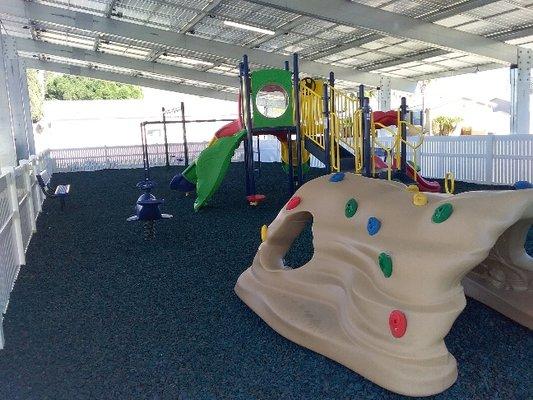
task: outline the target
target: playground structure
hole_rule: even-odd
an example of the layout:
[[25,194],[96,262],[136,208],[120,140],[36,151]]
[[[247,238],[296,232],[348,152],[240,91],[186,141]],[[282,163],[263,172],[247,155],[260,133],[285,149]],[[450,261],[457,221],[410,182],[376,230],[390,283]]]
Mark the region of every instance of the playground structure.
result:
[[[239,117],[218,130],[206,150],[182,173],[175,176],[171,182],[171,189],[187,192],[197,191],[197,197],[194,207],[196,211],[206,204],[220,186],[235,150],[244,141],[244,153],[246,197],[249,204],[256,205],[265,199],[265,195],[257,193],[253,138],[260,135],[274,135],[281,143],[281,160],[288,177],[288,190],[290,195],[304,183],[304,175],[309,168],[311,154],[324,164],[327,172],[336,171],[348,171],[363,175],[416,183],[421,191],[438,192],[442,190],[438,183],[425,180],[417,169],[416,151],[424,141],[422,127],[414,125],[404,97],[400,109],[383,112],[372,112],[369,105],[369,98],[365,96],[365,87],[361,85],[357,96],[336,88],[333,71],[327,81],[308,77],[299,80],[298,54],[293,54],[293,72],[286,60],[284,69],[264,69],[250,72],[247,55],[243,57],[240,67]],[[385,146],[379,139],[379,130],[388,132],[393,138],[393,146]],[[408,132],[420,138],[415,145],[407,140]],[[407,147],[412,147],[415,160],[407,161]]]
[[[238,296],[271,327],[286,338],[335,360],[383,387],[398,393],[414,396],[433,395],[446,389],[457,380],[457,364],[443,340],[466,303],[461,280],[472,269],[492,269],[497,263],[511,275],[521,275],[522,279],[531,279],[533,259],[526,254],[523,245],[527,232],[533,221],[533,198],[531,189],[493,192],[469,192],[456,195],[417,192],[399,182],[371,179],[353,174],[338,172],[309,181],[299,189],[269,226],[261,229],[262,242],[250,267],[239,277],[235,289]],[[284,257],[300,233],[312,220],[314,255],[307,264],[293,269],[284,265]],[[531,294],[524,290],[513,301],[522,301],[521,323],[531,326],[533,317],[530,313]]]
[[[246,54],[239,66],[240,74],[239,117],[218,130],[208,146],[197,159],[182,172],[174,177],[170,184],[171,189],[188,193],[196,190],[197,197],[193,209],[198,210],[206,204],[216,191],[224,178],[235,150],[244,142],[244,153],[246,200],[251,205],[257,205],[266,198],[256,191],[256,181],[253,138],[262,135],[273,135],[280,140],[282,148],[282,158],[288,178],[288,189],[290,196],[295,190],[294,168],[289,167],[289,160],[293,160],[293,135],[297,135],[297,127],[294,123],[294,112],[298,89],[298,55],[293,56],[293,71],[289,71],[289,62],[285,63],[285,69],[266,69],[250,72],[248,60]],[[299,157],[301,168],[308,168],[310,156],[299,148]]]
[[[327,173],[344,171],[353,172],[369,177],[379,177],[390,180],[395,179],[408,183],[415,182],[421,191],[432,192],[440,192],[442,187],[436,182],[428,181],[421,176],[417,167],[417,149],[422,145],[424,138],[422,126],[412,124],[412,114],[408,108],[406,99],[402,98],[399,110],[379,111],[372,111],[369,105],[369,98],[365,96],[365,87],[360,84],[357,97],[335,87],[334,73],[330,73],[329,80],[325,81],[304,78],[299,87],[301,101],[300,114],[300,129],[305,148],[325,165]],[[380,131],[389,135],[392,139],[392,145],[386,146],[380,138]],[[414,160],[407,160],[407,147],[413,150]],[[415,136],[419,139],[414,144],[408,141],[408,136]]]

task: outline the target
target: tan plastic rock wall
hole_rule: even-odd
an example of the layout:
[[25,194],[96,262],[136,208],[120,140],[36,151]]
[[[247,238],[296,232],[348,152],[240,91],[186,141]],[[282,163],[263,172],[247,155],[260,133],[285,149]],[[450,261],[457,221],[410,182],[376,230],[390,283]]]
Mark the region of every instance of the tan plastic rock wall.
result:
[[[295,342],[333,359],[389,390],[408,395],[430,395],[443,391],[455,382],[457,375],[456,361],[447,349],[443,340],[466,303],[461,281],[466,273],[486,259],[500,236],[516,224],[531,223],[533,219],[533,190],[493,192],[473,192],[453,195],[409,192],[404,184],[366,178],[352,174],[339,174],[332,179],[332,175],[318,178],[302,186],[268,228],[266,240],[261,244],[252,264],[239,278],[235,290],[239,297],[277,332]],[[296,269],[285,269],[282,259],[310,218],[313,222],[314,255],[307,264]],[[375,235],[375,221],[368,223],[371,216],[382,224]]]

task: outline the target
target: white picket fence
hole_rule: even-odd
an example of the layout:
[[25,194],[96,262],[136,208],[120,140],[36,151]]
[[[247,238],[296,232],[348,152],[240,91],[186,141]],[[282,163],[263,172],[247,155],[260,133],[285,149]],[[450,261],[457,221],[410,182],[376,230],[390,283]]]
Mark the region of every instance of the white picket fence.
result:
[[37,182],[36,173],[51,167],[48,150],[37,157],[33,156],[28,160],[21,161],[18,167],[2,168],[0,175],[0,348],[4,347],[4,338],[2,325],[3,317],[8,307],[10,294],[21,266],[25,264],[25,253],[33,234],[36,230],[36,220],[40,212],[44,197]]
[[[426,137],[422,145],[417,151],[417,161],[425,177],[437,179],[444,177],[447,172],[452,172],[457,180],[468,182],[487,184],[502,184],[509,185],[519,180],[533,181],[533,135],[510,135],[506,136],[486,135],[488,136]],[[50,157],[54,172],[93,171],[103,169],[136,168],[142,167],[143,163],[141,146],[119,146],[109,147],[50,150]],[[279,142],[274,139],[260,140],[261,160],[268,162],[281,160]],[[148,150],[151,166],[165,166],[165,150],[163,145],[150,145]],[[171,165],[184,165],[184,151],[183,144],[171,143],[169,147],[170,161]],[[189,159],[193,161],[208,144],[204,143],[189,143]],[[243,161],[243,151],[242,146],[236,151],[233,161]],[[311,165],[318,168],[323,166],[318,160],[312,159]],[[413,151],[408,147],[408,159],[413,159]],[[385,144],[389,142],[386,137],[379,140]]]
[[[50,157],[52,161],[54,172],[65,172],[92,171],[106,169],[122,169],[139,168],[143,166],[143,154],[141,145],[135,145],[131,146],[95,147],[88,148],[66,149],[50,150]],[[148,146],[149,161],[151,166],[164,166],[166,162],[165,148],[163,144],[153,144]],[[169,143],[169,157],[170,165],[184,165],[184,147],[182,143]],[[189,160],[194,160],[207,146],[209,142],[201,142],[199,143],[189,143],[188,148]],[[237,150],[233,160],[236,161],[243,159],[243,152],[242,147]]]
[[[520,180],[533,181],[533,135],[488,135],[484,136],[460,136],[446,137],[434,136],[426,137],[422,145],[417,151],[417,162],[421,168],[422,175],[429,178],[442,179],[447,172],[452,172],[456,180],[482,184],[511,185]],[[413,160],[413,150],[408,147],[408,159]],[[380,142],[390,145],[390,140],[384,137]],[[414,144],[417,140],[410,137],[409,141]]]

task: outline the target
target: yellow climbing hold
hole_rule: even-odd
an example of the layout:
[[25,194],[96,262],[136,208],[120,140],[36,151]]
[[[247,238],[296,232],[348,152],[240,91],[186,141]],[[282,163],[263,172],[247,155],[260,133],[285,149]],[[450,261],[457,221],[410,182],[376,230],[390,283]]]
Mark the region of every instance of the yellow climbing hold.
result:
[[261,228],[260,233],[261,231],[261,239],[263,243],[267,238],[267,235],[268,229],[267,225],[263,225]]
[[423,206],[427,204],[428,200],[427,196],[423,193],[419,192],[413,195],[413,204],[417,206]]
[[419,192],[419,189],[417,185],[413,184],[407,186],[407,190],[410,192],[416,193]]
[[445,176],[445,190],[447,194],[453,194],[455,190],[455,178],[453,173],[451,172],[447,172]]

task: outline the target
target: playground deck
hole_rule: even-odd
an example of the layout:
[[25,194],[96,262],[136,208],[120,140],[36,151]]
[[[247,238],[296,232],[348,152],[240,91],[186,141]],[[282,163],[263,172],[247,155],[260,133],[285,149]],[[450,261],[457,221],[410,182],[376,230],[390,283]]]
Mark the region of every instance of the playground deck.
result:
[[[259,192],[268,194],[267,201],[254,210],[244,204],[243,164],[232,164],[229,173],[209,207],[196,214],[192,212],[194,197],[181,197],[167,186],[176,169],[153,168],[153,176],[159,184],[154,193],[168,201],[163,210],[174,215],[174,220],[156,222],[156,242],[143,242],[141,225],[125,222],[139,193],[134,185],[142,176],[141,170],[120,170],[53,175],[55,182],[68,181],[74,189],[64,214],[53,200],[46,201],[27,255],[27,265],[21,269],[4,322],[6,346],[0,357],[0,398],[5,399],[247,399],[293,399],[402,398],[377,386],[337,363],[288,341],[273,331],[238,299],[233,290],[236,279],[249,265],[260,241],[259,227],[273,219],[286,200],[285,178],[279,164],[262,165]],[[527,398],[532,379],[533,335],[528,330],[470,298],[465,311],[459,316],[445,342],[460,364],[458,382],[435,399],[483,398]],[[298,240],[287,258],[288,265],[302,265],[312,254],[310,229]],[[457,191],[475,188],[458,182]],[[529,248],[533,250],[533,235],[530,230]]]

